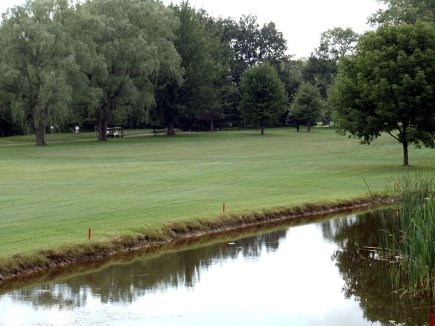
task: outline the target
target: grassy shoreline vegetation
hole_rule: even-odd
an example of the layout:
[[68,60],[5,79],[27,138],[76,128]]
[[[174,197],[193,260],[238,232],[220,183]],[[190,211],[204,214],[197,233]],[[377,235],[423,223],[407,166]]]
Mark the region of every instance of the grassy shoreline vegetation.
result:
[[[206,221],[222,222],[222,216],[229,226],[231,220],[256,221],[255,217],[290,213],[296,207],[312,210],[321,207],[327,209],[337,203],[350,202],[368,195],[364,179],[373,193],[383,193],[403,172],[400,144],[386,136],[369,146],[359,146],[356,141],[339,136],[330,128],[315,128],[309,133],[280,128],[266,130],[266,135],[260,136],[257,131],[230,131],[211,133],[180,133],[177,137],[153,136],[133,137],[97,143],[94,133],[47,135],[48,146],[38,147],[28,144],[27,137],[13,137],[0,139],[0,176],[2,186],[0,190],[0,274],[6,270],[18,270],[23,261],[50,265],[48,258],[51,251],[53,261],[62,259],[57,253],[68,252],[73,256],[89,254],[89,248],[105,250],[105,244],[111,247],[120,239],[142,242],[165,238],[164,231],[170,225],[181,231],[185,225],[203,227]],[[414,150],[410,149],[410,170],[423,171],[429,175],[435,176],[434,151],[429,149]],[[88,241],[88,227],[92,228],[92,239]],[[226,213],[222,213],[222,204],[226,202]],[[45,249],[46,256],[39,255]]]
[[401,295],[414,296],[421,296],[430,298],[433,303],[435,298],[435,178],[420,174],[413,175],[407,174],[400,179],[400,192],[398,198],[400,213],[399,223],[392,232],[383,232],[381,239],[381,249],[382,257],[391,263],[390,276],[392,282],[393,290]]

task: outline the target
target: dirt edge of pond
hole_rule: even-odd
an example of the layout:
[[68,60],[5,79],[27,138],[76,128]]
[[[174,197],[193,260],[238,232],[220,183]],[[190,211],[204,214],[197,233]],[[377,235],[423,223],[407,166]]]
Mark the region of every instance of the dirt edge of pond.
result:
[[397,200],[390,196],[377,195],[370,198],[366,197],[333,202],[306,204],[290,207],[283,207],[236,214],[223,214],[213,219],[200,219],[193,221],[170,223],[166,224],[158,231],[146,231],[133,235],[119,237],[105,242],[93,242],[55,250],[44,250],[33,256],[16,255],[8,259],[0,259],[0,284],[22,277],[28,277],[34,274],[46,272],[58,268],[65,268],[71,266],[106,260],[118,254],[146,249],[158,248],[169,243],[217,233],[232,232],[252,227],[290,221],[305,220],[323,215],[343,212],[354,209],[360,209],[374,207],[382,205],[392,204]]

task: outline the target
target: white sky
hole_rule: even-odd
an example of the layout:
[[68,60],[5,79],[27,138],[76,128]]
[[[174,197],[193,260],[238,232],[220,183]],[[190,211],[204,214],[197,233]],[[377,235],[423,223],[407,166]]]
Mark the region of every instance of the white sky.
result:
[[[366,23],[368,16],[375,12],[381,6],[374,0],[190,0],[190,4],[197,9],[204,8],[213,16],[231,17],[237,20],[242,15],[254,14],[258,17],[258,21],[262,24],[271,21],[275,22],[279,31],[283,32],[290,54],[294,54],[296,58],[307,57],[319,44],[321,32],[335,27],[350,28],[357,32],[362,33],[371,28]],[[4,12],[8,7],[24,3],[26,0],[0,0],[0,11]],[[167,4],[171,2],[178,3],[182,0],[163,0]]]

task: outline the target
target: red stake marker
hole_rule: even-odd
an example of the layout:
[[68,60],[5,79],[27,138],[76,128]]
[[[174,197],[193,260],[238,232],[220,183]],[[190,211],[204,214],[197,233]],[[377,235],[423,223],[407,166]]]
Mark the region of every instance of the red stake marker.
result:
[[430,316],[430,326],[435,326],[435,317],[434,313],[431,313]]
[[91,229],[89,226],[88,231],[88,240],[92,239],[91,238]]

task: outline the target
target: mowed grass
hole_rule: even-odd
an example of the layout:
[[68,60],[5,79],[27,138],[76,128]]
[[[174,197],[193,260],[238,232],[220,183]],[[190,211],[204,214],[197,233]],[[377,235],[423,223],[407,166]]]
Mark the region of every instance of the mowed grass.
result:
[[[360,146],[356,140],[337,135],[333,129],[316,128],[309,133],[304,132],[296,133],[294,129],[267,129],[265,137],[254,131],[241,131],[179,134],[175,137],[147,136],[112,140],[104,143],[95,141],[92,133],[47,136],[48,147],[37,147],[32,144],[33,138],[23,137],[0,138],[0,258],[7,258],[17,254],[28,255],[42,249],[52,249],[87,242],[88,225],[92,228],[92,241],[107,240],[117,236],[136,233],[145,230],[156,230],[166,223],[174,221],[188,221],[199,218],[214,218],[222,213],[222,203],[226,202],[227,212],[232,213],[323,201],[332,201],[364,196],[368,193],[364,178],[373,192],[382,192],[403,173],[401,145],[388,136],[382,137],[369,146]],[[420,170],[435,176],[435,151],[430,149],[410,149],[410,170]]]

